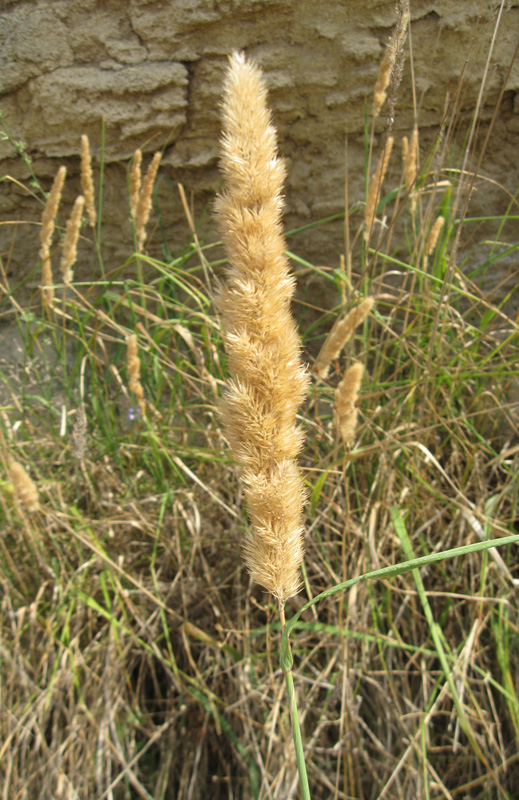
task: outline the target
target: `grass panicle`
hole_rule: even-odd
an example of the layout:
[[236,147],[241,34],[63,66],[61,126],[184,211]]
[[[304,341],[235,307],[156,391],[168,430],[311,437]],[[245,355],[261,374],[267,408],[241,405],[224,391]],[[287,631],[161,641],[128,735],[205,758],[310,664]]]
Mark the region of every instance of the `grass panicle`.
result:
[[335,392],[334,417],[335,424],[345,444],[349,445],[354,438],[357,422],[358,413],[356,405],[364,370],[364,366],[361,362],[356,361],[347,369]]
[[141,361],[138,355],[138,343],[136,334],[132,334],[127,337],[127,366],[129,378],[129,386],[130,390],[134,395],[138,403],[140,409],[143,415],[145,414],[144,390],[141,381],[140,368],[141,370]]
[[356,328],[362,324],[372,309],[374,304],[374,298],[368,297],[361,300],[360,303],[348,312],[345,317],[337,319],[326,338],[324,343],[316,359],[313,369],[314,373],[323,381],[327,378],[331,363],[339,356],[346,344],[353,334]]
[[82,191],[85,201],[85,207],[89,220],[90,228],[95,229],[97,217],[95,206],[95,193],[92,168],[90,148],[88,136],[84,134],[81,137],[81,183]]
[[[139,193],[136,212],[136,231],[138,250],[141,253],[146,239],[146,227],[148,223],[151,210],[153,190],[161,158],[161,153],[156,151],[149,165],[142,183],[142,187]],[[132,185],[132,191],[135,192],[138,182],[137,177],[139,173],[140,162],[134,156],[135,174],[135,181]],[[131,196],[131,202],[133,202],[133,193]]]
[[35,484],[27,472],[24,466],[18,461],[13,459],[9,459],[9,469],[14,487],[15,495],[24,510],[30,513],[36,513],[39,509],[39,493]]
[[62,246],[62,256],[60,264],[60,268],[64,283],[70,283],[73,277],[73,273],[72,269],[77,260],[77,247],[85,202],[85,198],[81,195],[76,198],[69,220],[67,223]]
[[40,246],[39,257],[42,264],[42,287],[44,299],[47,306],[51,307],[54,299],[53,278],[50,250],[55,226],[55,221],[61,198],[62,191],[66,176],[66,166],[60,166],[54,180],[43,211],[40,233]]
[[289,309],[295,285],[285,254],[281,223],[282,197],[285,168],[277,153],[276,135],[267,106],[267,93],[260,69],[239,54],[232,57],[224,88],[221,168],[226,186],[216,205],[229,261],[226,286],[219,299],[223,317],[224,337],[231,377],[221,410],[227,437],[241,472],[251,524],[243,546],[247,568],[253,579],[269,591],[281,604],[298,591],[300,585],[299,570],[303,555],[302,509],[304,493],[296,458],[302,446],[302,433],[296,422],[296,413],[307,391],[308,377],[301,362],[299,336]]
[[130,204],[130,210],[131,218],[135,226],[137,225],[137,211],[139,203],[139,198],[141,190],[142,180],[141,168],[142,160],[142,151],[138,148],[134,154],[131,165],[130,172],[129,190]]
[[394,141],[394,137],[390,136],[385,141],[384,147],[373,176],[369,184],[364,216],[365,222],[364,239],[369,241],[375,220],[378,206],[380,200],[382,189],[382,185],[384,181],[390,158]]

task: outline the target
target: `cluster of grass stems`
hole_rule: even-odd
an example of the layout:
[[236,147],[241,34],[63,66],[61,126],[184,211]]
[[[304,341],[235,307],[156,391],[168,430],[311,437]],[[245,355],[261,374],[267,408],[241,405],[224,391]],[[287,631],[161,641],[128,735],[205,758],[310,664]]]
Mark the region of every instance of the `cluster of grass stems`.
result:
[[[238,455],[244,490],[226,439],[243,448],[242,430],[231,431],[233,410],[221,326],[212,300],[223,263],[220,247],[201,243],[180,187],[188,221],[185,244],[174,259],[147,255],[160,200],[151,209],[158,154],[141,183],[141,152],[129,165],[129,212],[133,233],[127,262],[109,270],[102,260],[103,156],[93,174],[87,142],[82,142],[82,195],[69,225],[53,225],[58,205],[44,219],[40,258],[23,281],[7,280],[8,262],[2,262],[1,321],[23,338],[23,361],[0,363],[0,582],[0,797],[5,798],[255,798],[325,797],[336,798],[514,798],[519,780],[518,615],[518,416],[518,325],[504,310],[509,296],[496,301],[478,289],[478,279],[517,249],[518,203],[511,196],[505,213],[472,219],[466,199],[474,182],[485,180],[468,167],[479,119],[476,111],[467,129],[457,129],[455,104],[430,152],[420,150],[417,125],[405,141],[403,168],[396,167],[394,129],[375,151],[375,129],[405,42],[405,6],[377,83],[373,113],[366,116],[366,203],[345,213],[345,249],[341,264],[316,268],[298,252],[298,235],[288,233],[286,253],[299,286],[293,305],[312,384],[299,410],[302,388],[288,410],[307,437],[299,458],[306,494],[302,590],[284,605],[297,586],[301,546],[288,579],[273,554],[250,531],[244,492],[259,529],[275,525],[251,494],[248,456]],[[75,281],[70,228],[75,247],[91,264],[91,279]],[[246,537],[249,569],[273,594],[251,581],[241,562],[238,543]],[[466,160],[451,164],[449,144],[464,134]],[[316,297],[314,275],[319,274],[323,298],[336,293],[333,309]],[[42,284],[27,303],[18,300],[30,280]],[[60,255],[63,264],[59,280],[48,265]],[[224,332],[232,363],[232,319]],[[271,557],[265,576],[254,564]],[[27,190],[48,204],[33,181]],[[234,304],[223,296],[224,321]],[[225,396],[224,429],[218,405]]]

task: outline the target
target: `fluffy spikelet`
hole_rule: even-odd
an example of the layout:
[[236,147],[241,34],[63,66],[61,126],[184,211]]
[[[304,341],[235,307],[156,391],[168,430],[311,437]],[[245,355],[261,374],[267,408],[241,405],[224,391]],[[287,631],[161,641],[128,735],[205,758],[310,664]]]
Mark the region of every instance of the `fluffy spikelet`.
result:
[[132,334],[127,337],[127,364],[129,379],[129,388],[136,398],[143,416],[145,412],[144,391],[140,379],[140,359],[138,355],[137,335]]
[[133,222],[136,224],[137,218],[137,210],[141,188],[141,184],[142,180],[141,173],[142,153],[140,149],[136,149],[132,162],[130,173],[130,211]]
[[138,251],[141,252],[146,238],[146,226],[148,222],[150,214],[152,202],[152,193],[161,157],[161,153],[156,151],[149,166],[143,181],[137,205],[136,216],[136,228]]
[[364,370],[364,365],[360,362],[354,362],[354,364],[346,371],[342,380],[339,384],[335,393],[334,416],[335,423],[345,444],[348,445],[354,437],[357,421],[357,414],[356,403]]
[[9,461],[9,468],[16,495],[22,506],[30,513],[36,513],[39,509],[39,496],[37,488],[21,463],[11,459]]
[[42,223],[40,233],[40,247],[39,256],[42,263],[42,286],[44,298],[46,305],[50,307],[52,305],[54,297],[54,291],[51,285],[53,281],[52,268],[50,254],[51,242],[55,227],[55,219],[60,203],[62,190],[66,175],[66,166],[61,166],[58,171],[55,178],[42,215]]
[[83,134],[81,137],[81,183],[83,195],[85,199],[85,206],[89,219],[89,223],[92,228],[95,228],[96,220],[95,200],[93,176],[91,162],[91,158],[88,135]]
[[63,242],[62,257],[60,267],[64,282],[69,284],[72,279],[72,268],[76,262],[77,258],[77,245],[85,200],[84,196],[80,195],[76,199],[69,219],[67,223]]
[[369,186],[365,210],[365,226],[364,237],[367,241],[369,239],[374,222],[377,208],[380,198],[382,185],[384,180],[388,165],[394,141],[393,137],[389,136],[386,140],[383,152],[378,163],[373,177]]
[[321,350],[318,355],[313,368],[315,373],[323,380],[327,377],[331,362],[339,356],[343,348],[353,333],[356,327],[362,324],[374,305],[374,298],[370,297],[364,299],[344,317],[337,320],[331,330]]
[[281,223],[284,165],[277,155],[276,135],[267,106],[267,93],[260,70],[238,53],[231,58],[224,90],[221,168],[225,179],[225,193],[217,199],[217,210],[229,261],[226,286],[219,299],[223,317],[224,335],[231,378],[221,409],[226,434],[242,475],[251,523],[244,545],[245,562],[252,578],[275,596],[281,605],[300,588],[299,570],[303,555],[302,511],[304,496],[302,481],[295,459],[302,446],[302,433],[296,424],[296,412],[307,391],[308,377],[300,359],[300,341],[289,309],[294,289],[294,278],[289,274]]

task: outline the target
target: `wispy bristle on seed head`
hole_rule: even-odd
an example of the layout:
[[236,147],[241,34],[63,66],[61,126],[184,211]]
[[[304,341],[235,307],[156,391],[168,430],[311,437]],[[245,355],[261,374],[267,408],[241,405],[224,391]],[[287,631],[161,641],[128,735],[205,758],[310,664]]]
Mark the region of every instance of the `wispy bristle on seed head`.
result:
[[231,58],[224,88],[221,168],[226,182],[224,192],[217,200],[218,216],[228,256],[227,282],[219,301],[223,316],[224,335],[231,378],[221,410],[226,435],[241,472],[251,523],[243,548],[246,565],[252,577],[278,599],[280,606],[300,588],[299,570],[303,554],[303,530],[302,525],[303,485],[295,459],[302,445],[302,433],[296,423],[296,412],[307,391],[308,377],[301,363],[299,337],[290,312],[290,302],[294,289],[294,280],[289,271],[281,225],[282,195],[285,169],[277,154],[276,134],[267,105],[267,92],[261,71],[240,53]]
[[21,463],[13,459],[9,459],[9,468],[15,492],[20,503],[25,510],[30,513],[36,513],[39,509],[39,495],[36,486]]
[[161,157],[161,153],[156,151],[148,168],[142,184],[142,188],[139,195],[136,213],[136,231],[138,251],[141,252],[146,238],[146,227],[149,219],[152,203],[152,197],[153,189]]
[[92,228],[95,228],[96,220],[97,216],[95,207],[93,175],[92,171],[90,150],[88,136],[84,134],[81,137],[81,180],[82,192],[85,199],[85,206],[89,219],[89,223]]
[[64,283],[70,283],[73,275],[72,268],[76,262],[77,258],[77,245],[85,200],[81,194],[76,199],[69,219],[67,223],[62,248],[62,255],[60,267]]
[[313,368],[316,375],[323,380],[327,377],[331,363],[335,359],[339,356],[343,348],[352,335],[355,329],[364,321],[374,305],[374,297],[369,297],[364,299],[344,317],[337,320],[328,335],[322,348],[318,355]]
[[364,370],[363,364],[357,361],[350,367],[346,371],[342,380],[337,387],[335,395],[334,416],[335,423],[345,444],[350,444],[354,437],[357,421],[357,411],[356,404]]

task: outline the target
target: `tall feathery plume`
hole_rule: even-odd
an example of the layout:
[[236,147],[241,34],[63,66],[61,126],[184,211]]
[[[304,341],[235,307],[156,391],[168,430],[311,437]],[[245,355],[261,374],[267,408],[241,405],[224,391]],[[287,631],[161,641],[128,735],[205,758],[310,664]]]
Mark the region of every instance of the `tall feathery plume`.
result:
[[136,226],[137,216],[137,210],[141,188],[142,178],[141,174],[142,152],[139,148],[135,152],[132,162],[130,172],[130,210],[132,221]]
[[21,463],[13,459],[9,459],[9,469],[14,487],[15,493],[22,506],[30,513],[36,513],[39,509],[39,494],[36,486]]
[[347,369],[342,380],[337,387],[335,395],[334,412],[334,419],[337,427],[345,444],[350,444],[354,436],[356,427],[358,414],[356,404],[364,370],[363,364],[357,361]]
[[418,128],[415,124],[412,134],[411,139],[405,150],[404,167],[404,179],[406,190],[411,197],[411,212],[413,215],[416,207],[416,195],[414,191],[417,173],[418,153]]
[[42,223],[40,233],[40,247],[39,256],[42,263],[42,289],[45,302],[48,307],[52,305],[54,298],[54,290],[52,287],[53,279],[50,253],[50,249],[52,238],[55,228],[55,219],[60,203],[62,190],[66,175],[66,166],[61,166],[56,175],[42,214]]
[[379,160],[372,179],[369,185],[365,211],[365,225],[364,238],[368,242],[373,226],[377,208],[380,199],[382,184],[384,180],[388,165],[394,141],[393,137],[389,136],[386,140],[383,152]]
[[148,222],[152,203],[152,193],[161,157],[161,153],[156,151],[149,166],[143,181],[137,206],[136,217],[136,230],[138,250],[141,253],[146,236],[146,226]]
[[303,485],[296,459],[303,442],[303,434],[296,424],[296,412],[308,390],[308,377],[300,359],[300,340],[289,308],[295,282],[289,272],[281,223],[284,165],[277,155],[276,134],[267,105],[267,93],[260,68],[246,61],[243,54],[233,54],[224,87],[221,167],[225,178],[225,192],[217,199],[217,210],[229,261],[226,286],[218,299],[223,315],[224,336],[231,378],[221,409],[226,434],[242,476],[251,524],[244,541],[244,554],[246,565],[253,579],[277,598],[282,612],[286,599],[297,593],[300,585],[299,570],[303,555],[302,513],[304,496]]
[[140,359],[138,355],[137,335],[132,334],[127,337],[127,364],[129,379],[129,386],[130,390],[134,395],[137,400],[141,412],[144,416],[145,412],[144,391],[140,379]]
[[313,368],[316,375],[323,380],[327,377],[331,363],[335,359],[339,356],[343,348],[352,335],[356,327],[363,323],[372,308],[374,304],[374,298],[369,297],[364,299],[344,317],[337,320],[330,331],[318,355]]
[[83,195],[85,199],[85,206],[89,219],[89,223],[92,228],[95,228],[97,218],[95,206],[95,198],[93,176],[91,162],[91,158],[88,135],[83,134],[81,137],[81,183]]
[[409,0],[400,0],[398,20],[386,48],[383,60],[382,60],[374,90],[372,113],[374,118],[377,118],[386,99],[389,86],[391,82],[393,96],[400,82],[403,65],[403,49],[406,39],[409,20]]
[[429,233],[425,248],[424,263],[424,271],[427,270],[429,258],[435,248],[441,231],[445,221],[444,217],[440,215],[435,221]]
[[85,200],[84,196],[80,195],[76,199],[69,219],[66,226],[62,249],[62,257],[60,267],[64,282],[69,284],[73,277],[72,268],[76,262],[77,258],[77,245]]

